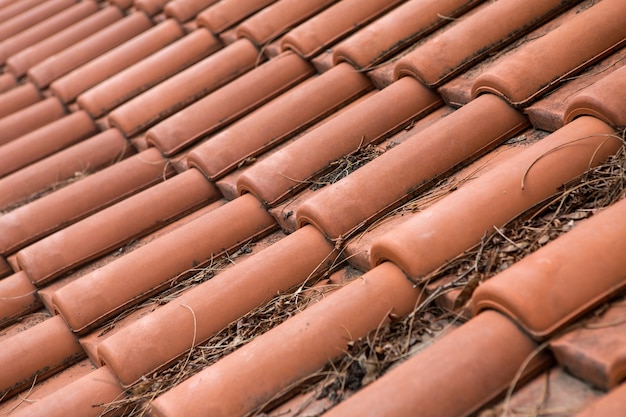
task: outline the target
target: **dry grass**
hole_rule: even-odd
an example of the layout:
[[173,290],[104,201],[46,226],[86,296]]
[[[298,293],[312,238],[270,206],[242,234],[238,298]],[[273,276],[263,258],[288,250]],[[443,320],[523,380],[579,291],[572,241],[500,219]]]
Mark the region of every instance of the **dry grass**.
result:
[[382,154],[383,150],[373,144],[369,144],[369,145],[362,147],[361,146],[354,152],[330,163],[328,167],[329,171],[315,180],[309,187],[312,190],[316,190],[335,183]]

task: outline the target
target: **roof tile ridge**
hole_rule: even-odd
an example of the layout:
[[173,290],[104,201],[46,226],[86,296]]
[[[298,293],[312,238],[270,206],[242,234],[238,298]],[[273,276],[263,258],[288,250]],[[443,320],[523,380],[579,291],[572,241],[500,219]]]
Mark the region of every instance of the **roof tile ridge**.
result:
[[345,0],[334,4],[288,32],[280,41],[281,50],[289,49],[308,59],[331,45],[367,24],[371,21],[404,1],[405,0],[377,0],[364,3],[358,0]]
[[259,48],[276,39],[290,29],[319,12],[338,0],[310,0],[306,2],[299,0],[281,0],[267,6],[241,23],[236,28],[236,33],[237,37],[244,37],[254,42]]
[[37,64],[28,69],[27,73],[28,79],[40,88],[45,88],[53,81],[104,53],[122,44],[148,29],[153,25],[152,21],[143,12],[136,12],[130,14],[106,27]]
[[[532,0],[514,0],[506,2],[494,2],[466,17],[466,15],[444,27],[440,33],[428,38],[396,63],[394,72],[396,77],[405,76],[413,76],[430,87],[437,87],[490,54],[521,37],[567,7],[579,0]],[[465,39],[460,43],[458,39]]]
[[39,160],[67,147],[75,144],[97,133],[98,129],[89,115],[83,111],[77,111],[54,121],[31,132],[25,134],[0,147],[0,157],[8,161],[0,169],[0,180],[7,175],[17,171]]
[[369,70],[398,53],[419,39],[431,33],[474,7],[482,1],[479,0],[410,0],[394,9],[340,43],[334,48],[333,59],[334,63],[348,62],[358,69]]
[[61,317],[56,316],[34,326],[3,341],[0,351],[0,365],[4,371],[0,375],[0,390],[2,397],[14,394],[26,388],[36,380],[41,381],[83,358],[85,354],[77,340]]
[[[619,48],[626,43],[626,28],[623,24],[625,10],[620,0],[605,0],[581,12],[544,36],[531,41],[502,56],[474,80],[472,87],[472,97],[488,92],[501,95],[514,105],[523,107],[541,95],[555,88],[562,79],[577,73],[598,60]],[[577,45],[578,54],[571,54],[562,43],[573,43]],[[586,30],[589,26],[593,27],[592,31]],[[548,61],[552,65],[544,65]]]
[[228,125],[292,88],[315,73],[314,69],[308,62],[292,52],[286,52],[273,59],[269,60],[187,107],[154,126],[146,132],[146,139],[148,144],[157,147],[165,156],[170,156],[178,152],[214,132]]
[[[310,223],[321,229],[330,239],[344,239],[381,216],[420,193],[434,181],[460,165],[468,163],[494,148],[529,125],[524,115],[510,107],[505,101],[492,95],[478,98],[416,134],[331,186],[326,188],[302,204],[296,212],[298,226]],[[376,195],[375,199],[359,198],[366,194]],[[418,159],[421,163],[415,164]]]
[[7,277],[0,279],[0,329],[4,329],[5,327],[22,318],[27,314],[31,313],[41,308],[42,304],[36,294],[36,288],[31,282],[25,271],[18,271]]
[[20,77],[27,73],[29,69],[53,55],[62,51],[118,21],[125,17],[118,7],[110,6],[101,9],[97,12],[56,33],[24,50],[15,53],[7,59],[5,68],[16,76]]
[[84,0],[66,9],[31,27],[16,34],[0,43],[0,64],[4,64],[7,58],[15,53],[27,48],[92,14],[96,13],[99,9],[98,5],[95,0]]
[[565,123],[569,123],[577,117],[588,115],[596,117],[611,125],[617,129],[622,129],[626,127],[626,115],[624,112],[624,96],[623,92],[626,91],[626,64],[620,68],[579,92],[568,101],[564,114]]
[[258,11],[274,3],[277,0],[249,0],[246,2],[239,0],[223,0],[199,13],[196,18],[196,22],[199,27],[203,27],[209,30],[215,34],[220,34],[233,27]]
[[[255,157],[325,117],[373,89],[372,85],[368,78],[348,65],[341,65],[316,77],[310,78],[213,136],[192,151],[188,157],[189,164],[201,170],[209,179],[214,180],[235,169],[245,160]],[[283,116],[288,112],[292,113],[288,119]]]
[[56,97],[52,96],[37,102],[27,107],[17,111],[0,119],[0,145],[5,145],[27,134],[45,126],[54,121],[63,118],[67,113],[65,106]]
[[184,36],[184,31],[174,19],[167,19],[139,34],[120,45],[102,54],[69,73],[57,79],[50,84],[50,91],[66,103],[72,102],[83,92],[154,53]]
[[200,98],[204,96],[252,69],[258,64],[258,51],[252,43],[245,39],[241,39],[207,57],[159,84],[147,90],[111,111],[107,118],[111,126],[118,128],[129,137],[143,131],[154,124]]
[[498,228],[556,192],[561,185],[577,177],[591,167],[601,162],[620,148],[621,141],[611,137],[614,130],[598,119],[588,117],[577,119],[578,123],[567,125],[496,166],[431,206],[415,214],[401,226],[380,237],[372,244],[370,258],[373,265],[388,260],[398,264],[416,283],[445,262],[478,243],[487,234],[492,234]]
[[[141,301],[189,273],[195,268],[209,262],[212,257],[261,237],[276,229],[276,223],[257,199],[252,196],[242,196],[168,233],[98,269],[85,275],[54,292],[52,299],[53,308],[64,317],[73,331],[82,334],[124,309]],[[130,286],[127,278],[130,274],[134,277]],[[212,239],[204,239],[208,234],[212,235]],[[107,294],[105,299],[101,294]]]
[[[422,414],[443,417],[450,417],[470,415],[503,393],[511,384],[516,382],[521,368],[522,381],[550,364],[550,356],[537,350],[537,344],[507,318],[496,312],[486,311],[445,335],[432,344],[416,354],[326,413],[324,417],[333,417],[349,415],[370,416],[384,415],[391,417]],[[461,368],[468,372],[458,372]],[[454,401],[447,400],[455,397]]]
[[[376,92],[345,112],[309,132],[252,167],[240,176],[237,187],[240,194],[250,192],[256,195],[270,206],[274,206],[300,190],[308,184],[308,180],[322,173],[329,168],[329,163],[372,143],[377,143],[385,137],[405,127],[412,121],[418,119],[441,106],[442,102],[438,95],[411,78],[405,78],[382,90]],[[315,149],[315,153],[310,152]]]
[[185,23],[193,19],[202,11],[208,9],[213,5],[219,2],[218,0],[170,0],[163,8],[165,16],[173,18],[177,20],[181,24]]
[[40,4],[45,2],[47,0],[30,0],[14,1],[12,0],[12,4],[4,6],[0,12],[0,22],[6,21]]
[[54,392],[44,397],[25,408],[20,409],[13,413],[11,417],[64,417],[70,415],[97,415],[107,411],[107,404],[121,400],[125,394],[123,389],[117,382],[115,377],[107,367],[103,366],[74,381]]
[[[16,255],[17,264],[28,274],[34,284],[41,286],[60,275],[108,252],[169,223],[198,208],[215,201],[221,197],[219,191],[196,170],[190,169],[138,193],[38,241],[19,251]],[[93,236],[87,243],[84,236]],[[110,228],[113,223],[116,227]]]
[[124,159],[134,153],[125,139],[117,129],[109,129],[103,132],[34,163],[0,179],[0,210],[9,211],[28,200],[38,198],[37,194],[44,193],[62,186],[64,182],[68,182],[80,176],[95,172]]
[[3,232],[0,236],[0,251],[4,254],[13,252],[55,231],[157,183],[162,181],[173,173],[173,169],[156,149],[149,149],[126,159],[87,177],[7,213],[0,217],[0,228]]
[[79,107],[88,111],[94,118],[103,116],[108,112],[165,80],[193,65],[222,48],[223,44],[208,31],[203,29],[197,29],[171,44],[105,80],[78,96],[77,101]]
[[583,314],[618,293],[626,284],[623,278],[623,257],[619,255],[624,245],[623,239],[625,200],[622,200],[590,218],[580,222],[578,226],[566,234],[553,241],[478,287],[473,296],[472,303],[474,312],[479,312],[488,308],[497,310],[507,315],[537,340],[544,340],[569,325]]
[[[138,381],[144,375],[149,375],[180,357],[193,346],[201,344],[230,323],[249,312],[254,308],[267,302],[275,295],[315,280],[333,265],[338,255],[333,246],[315,228],[304,228],[295,232],[199,285],[188,290],[178,298],[106,340],[98,346],[98,358],[111,368],[124,386],[128,386]],[[156,353],[148,341],[156,342],[166,336],[171,342]],[[233,294],[239,295],[225,306],[222,301],[227,298],[232,298]],[[188,310],[180,307],[186,307],[195,313],[195,323],[191,318]],[[260,278],[264,285],[258,286]],[[249,291],[253,286],[257,290]]]
[[28,28],[39,23],[72,6],[78,1],[76,0],[49,0],[26,10],[10,19],[0,23],[0,40],[4,41],[14,35],[19,33]]
[[[187,416],[191,417],[209,414],[240,415],[246,414],[261,406],[282,390],[344,353],[348,342],[366,335],[393,316],[404,316],[412,310],[420,296],[420,291],[414,288],[401,271],[392,264],[385,264],[356,279],[270,330],[157,398],[152,404],[152,414],[161,417]],[[242,378],[238,370],[243,362],[254,366],[247,367],[246,378]]]

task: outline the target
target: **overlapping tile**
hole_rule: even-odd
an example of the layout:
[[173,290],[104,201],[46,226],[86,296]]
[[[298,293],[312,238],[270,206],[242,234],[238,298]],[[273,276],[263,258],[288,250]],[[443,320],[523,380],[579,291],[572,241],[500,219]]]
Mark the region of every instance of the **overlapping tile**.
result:
[[[515,0],[493,2],[412,0],[401,2],[315,1],[113,0],[96,4],[89,0],[22,0],[7,5],[0,0],[0,30],[16,30],[1,78],[2,153],[10,162],[0,166],[1,233],[0,314],[2,361],[19,371],[3,374],[0,407],[17,415],[98,415],[104,410],[123,415],[201,415],[218,409],[234,415],[267,412],[299,390],[306,391],[293,402],[319,404],[316,415],[382,374],[388,365],[371,365],[397,349],[398,367],[330,411],[330,415],[424,413],[455,415],[493,411],[488,404],[508,389],[507,402],[521,408],[531,400],[516,389],[542,369],[571,370],[573,375],[551,379],[561,396],[576,395],[567,385],[604,387],[575,403],[584,416],[596,403],[607,413],[619,405],[622,352],[608,342],[616,333],[604,328],[602,350],[587,342],[586,327],[565,335],[555,333],[621,291],[619,255],[605,249],[607,237],[620,232],[619,204],[580,217],[592,217],[561,237],[491,278],[465,283],[452,275],[433,283],[420,281],[523,212],[576,180],[592,166],[621,157],[623,119],[622,10],[618,0],[541,2],[533,7]],[[467,301],[480,281],[471,310],[425,350],[415,337],[376,346],[378,335],[397,327],[407,338],[444,291],[450,310]],[[592,257],[579,256],[573,274],[589,269],[597,287],[540,276],[536,258],[554,260],[553,248],[594,238]],[[547,48],[564,40],[588,47],[589,54]],[[32,405],[6,395],[30,390],[44,394]],[[280,320],[255,327],[267,309],[284,312]],[[203,362],[202,355],[219,344],[229,339],[234,345]],[[80,380],[62,382],[86,355]],[[439,44],[453,38],[462,52],[439,51]],[[49,361],[38,349],[45,344],[61,348]],[[238,342],[239,328],[248,322],[257,330]],[[221,273],[210,268],[215,260],[235,263]],[[61,4],[58,12],[35,18],[35,11]],[[33,349],[20,357],[13,349],[22,342]],[[611,231],[598,226],[603,217],[610,217]],[[320,100],[323,94],[340,92],[340,99]],[[356,384],[326,381],[351,376]],[[317,389],[335,394],[321,398],[312,395]],[[31,32],[16,28],[39,21]],[[551,365],[547,346],[559,360]],[[296,414],[288,405],[275,411]],[[537,324],[533,313],[551,322]],[[571,292],[565,303],[551,302]],[[523,79],[506,65],[523,70]],[[541,375],[529,387],[541,386]]]

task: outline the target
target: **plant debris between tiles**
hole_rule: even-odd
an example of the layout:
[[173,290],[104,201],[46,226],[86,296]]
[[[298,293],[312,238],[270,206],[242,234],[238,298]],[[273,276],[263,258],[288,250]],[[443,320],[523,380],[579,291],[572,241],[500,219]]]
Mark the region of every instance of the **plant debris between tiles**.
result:
[[[366,337],[350,342],[345,355],[307,378],[292,385],[249,415],[277,417],[282,414],[279,407],[298,394],[308,399],[283,413],[293,416],[318,416],[377,379],[405,359],[423,349],[467,319],[463,310],[478,285],[575,227],[578,221],[591,216],[626,196],[626,129],[618,135],[625,145],[605,163],[588,171],[580,178],[562,187],[560,192],[482,239],[480,244],[444,264],[421,281],[427,284],[428,297],[404,318],[393,317]],[[264,305],[258,307],[188,352],[172,366],[144,377],[126,390],[126,396],[104,406],[105,412],[123,411],[127,417],[145,416],[153,399],[306,308],[334,290],[361,276],[362,272],[343,262],[321,277],[280,294]],[[254,245],[246,244],[232,254],[225,254],[187,278],[173,283],[169,289],[109,322],[100,335],[112,329],[117,321],[133,312],[151,305],[163,305],[173,300],[185,290],[208,280],[252,251]],[[371,144],[329,165],[333,169],[311,186],[319,188],[337,181],[384,152]],[[417,211],[455,190],[460,183],[472,178],[470,173],[466,178],[454,181],[446,178],[418,197],[399,208],[394,213]],[[572,415],[578,410],[551,410],[539,408],[531,411],[516,410],[509,405],[512,389],[500,404],[482,410],[479,417],[498,417],[506,415]],[[601,315],[610,304],[606,303],[587,316],[593,318]],[[521,136],[507,141],[512,147],[521,144],[528,138]],[[441,301],[446,295],[452,295],[452,304]]]

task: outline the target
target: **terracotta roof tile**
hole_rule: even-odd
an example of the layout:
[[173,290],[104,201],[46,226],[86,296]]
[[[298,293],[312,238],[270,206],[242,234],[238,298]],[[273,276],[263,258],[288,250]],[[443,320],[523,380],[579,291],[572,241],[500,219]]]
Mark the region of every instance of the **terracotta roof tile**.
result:
[[76,0],[50,0],[36,6],[23,11],[23,12],[0,24],[0,40],[3,41],[53,16],[68,7],[76,3]]
[[100,117],[112,109],[195,63],[221,47],[220,42],[206,30],[197,30],[139,62],[111,77],[77,97],[77,103],[94,117]]
[[[13,4],[3,4],[3,6],[0,10],[0,22],[4,22],[12,18],[17,16],[22,13],[45,2],[47,0],[19,0],[11,2]],[[9,3],[5,1],[4,3]]]
[[[581,115],[583,107],[587,109],[589,115],[593,115],[616,127],[617,120],[612,121],[606,117],[617,117],[617,113],[610,114],[591,113],[593,107],[583,105],[581,101],[577,104],[570,104],[581,91],[589,87],[623,66],[626,53],[622,50],[604,59],[591,67],[583,75],[572,77],[558,89],[543,97],[524,110],[533,125],[539,129],[550,131],[557,130],[576,116],[572,115],[566,121],[567,113],[577,107],[581,107]],[[608,106],[603,106],[602,111],[609,111]],[[601,110],[598,106],[597,111]]]
[[43,99],[42,96],[37,88],[32,83],[25,83],[25,84],[18,86],[7,91],[0,96],[0,118],[5,117],[19,110],[21,110]]
[[[251,192],[270,205],[274,205],[302,188],[311,177],[327,169],[329,163],[362,147],[380,140],[387,134],[404,127],[414,120],[440,106],[442,102],[438,96],[415,81],[407,78],[373,95],[366,101],[326,123],[250,169],[239,178],[238,187],[240,192]],[[339,143],[336,138],[343,139]],[[310,151],[317,150],[315,154]]]
[[580,378],[604,390],[611,390],[621,383],[626,375],[626,369],[624,363],[624,339],[626,324],[626,304],[622,300],[609,306],[608,310],[598,317],[586,321],[580,326],[551,342],[550,347],[561,366]]
[[257,67],[215,91],[161,122],[147,131],[146,139],[149,144],[158,147],[163,154],[169,156],[192,144],[234,121],[294,86],[314,73],[313,68],[304,60],[295,54],[291,53],[286,53]]
[[183,31],[176,21],[169,19],[149,29],[110,51],[101,55],[75,70],[51,83],[50,91],[66,103],[73,101],[78,95],[91,87],[96,85],[126,68],[168,45],[184,35]]
[[48,376],[84,357],[84,353],[74,335],[67,327],[66,323],[57,315],[29,329],[2,341],[0,352],[0,361],[3,365],[3,372],[0,378],[0,390],[9,394],[21,391],[29,386],[37,379],[44,379]]
[[[351,66],[337,66],[335,69],[306,81],[217,134],[189,154],[189,165],[197,167],[208,177],[213,180],[222,176],[249,158],[254,157],[314,123],[339,108],[362,95],[373,88],[367,77],[357,72]],[[291,117],[283,117],[291,110]],[[236,146],[232,143],[234,137],[237,141]]]
[[7,325],[41,308],[41,304],[36,295],[36,289],[32,284],[29,277],[21,271],[0,280],[0,297],[3,301],[0,305],[0,325],[3,329]]
[[[473,300],[474,310],[479,311],[490,308],[499,310],[508,315],[530,334],[539,339],[545,338],[562,329],[583,314],[617,293],[625,284],[621,274],[623,270],[619,257],[610,255],[612,250],[620,250],[620,224],[615,221],[622,215],[621,211],[626,207],[626,201],[621,201],[579,225],[566,235],[532,254],[477,289]],[[584,236],[585,245],[581,244],[580,236]],[[576,123],[567,125],[564,129],[570,126],[574,128]],[[605,136],[598,139],[607,142]],[[560,281],[568,285],[558,285]]]
[[94,1],[82,1],[73,6],[66,9],[43,21],[4,40],[0,44],[0,63],[4,64],[9,56],[45,39],[46,38],[92,14],[98,10],[98,4]]
[[91,372],[79,379],[57,390],[51,395],[45,396],[28,407],[18,411],[14,416],[28,416],[44,414],[51,417],[60,417],[70,415],[85,417],[97,417],[107,410],[106,404],[122,398],[124,391],[117,383],[113,374],[105,366]]
[[384,61],[420,38],[449,22],[451,18],[455,18],[481,2],[474,0],[448,0],[444,1],[428,0],[411,0],[400,6],[334,48],[334,62],[346,61],[358,68],[370,68]]
[[133,13],[85,39],[63,50],[35,65],[27,71],[28,78],[40,88],[46,87],[53,81],[113,48],[122,44],[150,27],[151,23],[144,13]]
[[128,136],[133,135],[147,128],[190,103],[202,97],[220,87],[239,75],[248,71],[256,65],[258,57],[258,50],[247,40],[243,39],[217,52],[155,87],[132,99],[109,113],[109,120],[112,126],[116,126]]
[[[130,385],[142,376],[162,367],[189,350],[191,340],[195,344],[200,344],[229,323],[269,300],[278,292],[285,291],[327,271],[337,256],[332,245],[324,239],[316,229],[305,227],[258,253],[252,258],[237,265],[195,288],[150,316],[149,320],[138,321],[104,342],[98,348],[98,354],[102,361],[114,370],[123,385]],[[142,348],[150,348],[149,344],[136,342],[148,340],[160,340],[163,336],[176,341],[163,347],[157,354],[150,354]],[[229,296],[236,291],[240,296],[226,307],[217,301]],[[259,286],[258,277],[267,277],[258,291],[247,291],[252,286]],[[284,264],[284,258],[291,259],[290,263]],[[163,326],[164,321],[172,325]],[[174,328],[176,335],[171,333]]]
[[[423,130],[413,137],[386,152],[378,158],[320,193],[298,208],[297,215],[299,225],[311,223],[323,231],[330,239],[346,238],[357,229],[373,222],[378,217],[412,198],[443,174],[450,171],[460,163],[465,163],[497,146],[525,128],[528,122],[525,117],[494,96],[476,99],[460,110]],[[429,160],[416,166],[415,161],[425,154],[432,155]],[[370,193],[377,195],[376,199],[365,200],[358,197]],[[472,133],[465,130],[469,119],[473,121]],[[456,142],[453,138],[464,136],[463,142]],[[436,150],[446,148],[446,153],[440,154]],[[454,141],[444,145],[441,141]]]
[[98,12],[85,18],[71,26],[39,42],[32,46],[13,55],[6,60],[6,68],[18,77],[24,75],[29,69],[53,55],[64,50],[69,47],[103,29],[115,22],[121,19],[123,15],[117,7],[105,7]]
[[76,182],[44,197],[14,210],[0,217],[0,226],[4,232],[0,238],[0,252],[4,254],[12,252],[28,244],[124,198],[163,180],[172,172],[167,169],[167,163],[156,150],[152,149],[129,158],[81,181]]
[[291,31],[281,39],[281,47],[292,49],[304,57],[309,58],[321,51],[326,46],[337,41],[363,26],[378,16],[400,3],[400,0],[379,0],[363,3],[355,0],[338,2]]
[[271,41],[275,40],[289,29],[315,14],[336,1],[337,0],[311,0],[307,2],[303,2],[298,0],[281,0],[261,10],[238,26],[236,30],[237,36],[247,38],[254,42],[257,46],[262,46]]
[[[521,46],[492,64],[487,70],[476,79],[472,87],[473,96],[486,92],[502,95],[515,105],[524,105],[538,96],[554,88],[560,80],[580,72],[583,68],[624,45],[626,37],[626,29],[622,23],[626,11],[619,0],[607,0],[599,3],[575,16],[561,26],[542,37]],[[563,44],[577,44],[578,54],[569,54]],[[592,37],[585,28],[590,26],[594,28]],[[552,62],[551,66],[542,66],[540,62]]]
[[164,7],[164,11],[165,15],[175,18],[178,22],[183,23],[192,19],[201,11],[208,8],[215,3],[218,3],[218,0],[170,0]]
[[[85,262],[122,245],[183,215],[202,205],[209,203],[219,198],[219,192],[195,170],[190,170],[140,193],[60,231],[18,252],[17,260],[21,268],[27,272],[33,283],[40,286],[49,280]],[[83,240],[85,235],[95,236],[88,244]],[[111,224],[120,225],[111,229]]]
[[[399,229],[379,239],[372,247],[372,263],[376,264],[388,260],[397,264],[413,279],[418,280],[449,259],[478,243],[485,234],[495,233],[496,229],[556,192],[561,185],[577,177],[590,167],[603,161],[619,148],[620,140],[606,136],[613,133],[613,129],[599,120],[588,117],[568,125],[537,143],[466,185],[435,205],[415,215]],[[551,163],[550,160],[562,160],[566,153],[568,162],[567,166]],[[441,233],[433,236],[432,231],[436,224],[437,230],[450,230],[450,233]],[[413,253],[422,253],[427,249],[428,256],[415,257]],[[489,216],[477,216],[484,211],[489,209]],[[457,237],[453,240],[447,239],[452,233]],[[577,146],[566,146],[573,141]],[[481,199],[476,199],[475,195],[481,195]],[[463,235],[457,232],[463,228]]]
[[[469,68],[475,63],[480,61],[494,51],[520,37],[575,1],[568,0],[556,0],[531,2],[519,0],[515,1],[492,3],[467,17],[462,17],[446,26],[442,32],[426,40],[396,64],[395,72],[398,76],[412,75],[431,87],[439,86],[463,70]],[[491,26],[488,32],[483,28]],[[464,38],[464,42],[457,41]]]
[[577,117],[581,115],[592,115],[617,128],[622,128],[626,127],[626,116],[623,111],[623,104],[624,100],[620,93],[626,86],[626,66],[622,66],[620,69],[604,77],[577,94],[569,100],[564,117],[565,122],[570,122]]
[[[200,415],[208,413],[227,415],[243,415],[264,404],[280,391],[319,368],[330,359],[345,352],[347,340],[364,336],[385,321],[392,315],[404,315],[411,311],[419,297],[419,291],[414,289],[399,269],[390,264],[386,264],[327,296],[324,303],[317,303],[239,349],[215,364],[187,380],[154,401],[152,411],[155,416],[171,416]],[[241,378],[241,374],[234,370],[245,364],[248,378]]]
[[256,12],[275,2],[277,0],[223,0],[199,13],[197,17],[197,22],[200,27],[204,27],[216,34],[223,32],[245,19]]
[[0,169],[0,176],[5,176],[43,158],[72,145],[96,133],[96,125],[85,111],[79,111],[61,118],[9,142],[0,147],[0,155],[8,161]]
[[28,198],[59,186],[63,182],[81,175],[85,175],[103,168],[120,160],[130,151],[129,146],[119,131],[115,129],[110,129],[77,144],[21,169],[0,179],[0,209],[4,210],[10,207],[23,202]]
[[[520,368],[536,348],[536,344],[508,320],[498,313],[487,311],[453,331],[400,366],[324,415],[329,416],[357,415],[366,416],[398,416],[418,413],[426,415],[449,416],[469,415],[502,393],[515,379]],[[527,376],[543,366],[548,360],[544,355],[537,355],[524,369]],[[450,392],[455,394],[453,402],[449,396]],[[416,374],[429,377],[415,378]]]
[[161,12],[163,8],[170,0],[134,0],[134,7],[138,10],[140,10],[151,16],[153,16]]
[[[240,245],[275,228],[275,222],[253,196],[246,196],[233,201],[162,237],[91,274],[87,275],[56,291],[53,297],[54,307],[63,317],[74,332],[83,332],[92,328],[123,308],[140,301],[167,285],[191,268],[195,268],[215,256]],[[176,256],[168,256],[167,266],[163,262],[154,263],[158,259],[163,260],[166,253],[170,253],[172,245],[183,248]],[[140,279],[133,280],[133,285],[128,285],[125,275],[130,273]],[[207,241],[201,238],[209,232],[213,238]],[[85,301],[91,299],[90,308],[86,308]],[[107,295],[106,299],[102,297],[103,290]]]
[[353,1],[247,0],[0,0],[0,157],[0,284],[0,380],[0,414],[37,416],[160,415],[374,415],[501,416],[523,412],[620,415],[623,408],[622,288],[620,247],[623,200],[624,44],[622,0],[551,0],[542,2],[458,0]]
[[46,99],[35,103],[18,111],[11,113],[0,120],[0,145],[5,145],[18,138],[37,129],[45,126],[49,123],[60,119],[66,115],[66,110],[61,102],[55,97],[50,97]]

